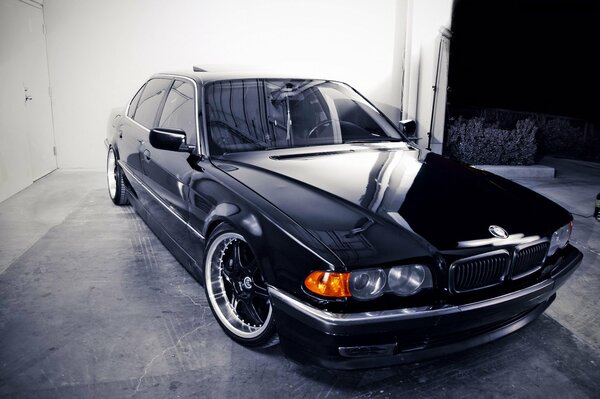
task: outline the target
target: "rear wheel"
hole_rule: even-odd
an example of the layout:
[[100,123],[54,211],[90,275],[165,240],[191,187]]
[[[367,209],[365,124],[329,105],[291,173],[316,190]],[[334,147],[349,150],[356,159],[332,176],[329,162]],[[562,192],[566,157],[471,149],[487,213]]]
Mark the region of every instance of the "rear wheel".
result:
[[267,346],[275,343],[275,324],[266,284],[258,261],[243,236],[227,225],[222,225],[216,229],[208,243],[205,261],[205,289],[208,301],[212,311],[224,331],[237,342],[247,346]]
[[109,195],[114,204],[119,205],[124,205],[128,204],[128,200],[126,188],[125,186],[123,173],[117,162],[116,156],[113,148],[110,146],[107,156],[107,182]]

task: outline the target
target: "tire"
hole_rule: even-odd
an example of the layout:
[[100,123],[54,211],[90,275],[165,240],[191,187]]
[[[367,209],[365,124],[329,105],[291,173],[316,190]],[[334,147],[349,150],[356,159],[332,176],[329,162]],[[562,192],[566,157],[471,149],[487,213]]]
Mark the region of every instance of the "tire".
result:
[[125,205],[129,203],[122,169],[119,167],[114,149],[110,146],[107,156],[107,181],[109,196],[114,204],[119,205]]
[[272,306],[260,266],[253,252],[242,235],[227,224],[221,224],[211,235],[206,247],[204,269],[205,282],[204,286],[209,305],[215,317],[225,333],[235,341],[245,346],[252,347],[265,347],[275,344],[277,340],[275,333],[275,323]]

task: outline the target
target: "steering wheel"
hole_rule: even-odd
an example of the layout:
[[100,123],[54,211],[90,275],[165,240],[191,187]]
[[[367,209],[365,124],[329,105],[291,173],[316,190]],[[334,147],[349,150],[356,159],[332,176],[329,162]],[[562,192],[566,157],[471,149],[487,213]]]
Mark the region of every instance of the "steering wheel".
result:
[[307,138],[311,138],[316,137],[318,136],[317,132],[321,129],[328,124],[331,124],[335,121],[331,119],[327,119],[320,122],[312,128],[309,132],[307,136]]

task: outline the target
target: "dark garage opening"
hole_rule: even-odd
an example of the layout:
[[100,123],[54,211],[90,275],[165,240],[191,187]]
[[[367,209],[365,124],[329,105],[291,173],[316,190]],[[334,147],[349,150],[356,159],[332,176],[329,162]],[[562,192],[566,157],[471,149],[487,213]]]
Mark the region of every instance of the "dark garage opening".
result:
[[549,155],[594,161],[600,161],[600,137],[598,104],[600,64],[598,60],[599,36],[597,24],[600,19],[598,3],[590,0],[556,0],[496,1],[456,0],[453,9],[446,130],[445,153],[455,158],[478,164],[531,164],[543,156]]

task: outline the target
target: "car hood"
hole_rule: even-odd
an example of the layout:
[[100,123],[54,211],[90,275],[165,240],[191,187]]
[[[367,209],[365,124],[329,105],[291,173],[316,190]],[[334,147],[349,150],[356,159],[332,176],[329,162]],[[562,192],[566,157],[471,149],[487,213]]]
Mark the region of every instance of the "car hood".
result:
[[[500,177],[448,159],[434,153],[421,151],[404,143],[380,143],[376,144],[349,145],[241,153],[228,155],[219,160],[216,165],[272,203],[322,241],[347,263],[360,260],[367,251],[380,262],[391,261],[402,253],[403,258],[424,256],[428,253],[478,247],[507,245],[546,237],[570,220],[570,215],[561,207],[534,192]],[[500,226],[508,232],[509,239],[496,238],[489,232],[492,225]]]

